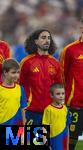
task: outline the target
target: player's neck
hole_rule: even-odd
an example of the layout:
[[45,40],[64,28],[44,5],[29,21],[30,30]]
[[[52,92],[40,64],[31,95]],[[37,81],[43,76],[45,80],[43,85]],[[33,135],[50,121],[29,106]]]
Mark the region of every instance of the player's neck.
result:
[[56,107],[61,107],[63,105],[61,103],[53,102],[52,101],[52,105]]
[[48,51],[43,51],[39,49],[38,49],[37,53],[40,55],[48,55]]
[[4,87],[14,87],[15,83],[4,80],[2,84]]

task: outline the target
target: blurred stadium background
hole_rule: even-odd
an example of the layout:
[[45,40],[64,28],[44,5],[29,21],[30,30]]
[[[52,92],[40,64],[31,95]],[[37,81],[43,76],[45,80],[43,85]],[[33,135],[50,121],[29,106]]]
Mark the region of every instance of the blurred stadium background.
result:
[[[5,40],[10,44],[11,48],[11,52],[13,57],[17,59],[19,61],[26,55],[24,51],[24,45],[23,45],[26,38],[30,33],[36,29],[41,28],[46,28],[51,31],[52,34],[55,42],[56,42],[57,46],[57,50],[54,56],[58,59],[61,51],[65,45],[73,41],[79,37],[79,28],[78,24],[81,17],[83,17],[83,0],[0,0],[0,38],[1,40]],[[83,140],[83,136],[78,139]]]
[[[79,35],[78,25],[80,17],[82,17],[83,15],[83,0],[0,0],[0,39],[8,41],[11,46],[12,56],[13,54],[15,58],[15,54],[14,54],[17,50],[18,48],[20,52],[21,47],[23,44],[26,38],[29,34],[31,32],[36,29],[41,28],[41,27],[49,29],[53,35],[53,37],[57,45],[57,50],[55,56],[56,57],[58,58],[58,56],[65,45],[76,39]],[[23,57],[25,55],[24,53]],[[20,48],[19,46],[20,43]],[[22,49],[23,51],[23,46]]]

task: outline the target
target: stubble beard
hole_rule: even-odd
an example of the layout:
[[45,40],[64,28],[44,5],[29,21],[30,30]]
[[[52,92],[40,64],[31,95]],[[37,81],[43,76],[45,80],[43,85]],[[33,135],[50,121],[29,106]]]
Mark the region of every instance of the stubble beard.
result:
[[49,44],[48,46],[44,46],[40,47],[38,44],[38,48],[42,51],[48,51],[49,49]]

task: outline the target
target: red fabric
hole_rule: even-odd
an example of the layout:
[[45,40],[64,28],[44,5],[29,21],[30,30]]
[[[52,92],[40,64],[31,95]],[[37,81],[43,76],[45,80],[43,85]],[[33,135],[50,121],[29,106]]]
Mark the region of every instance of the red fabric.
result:
[[63,150],[68,150],[68,137],[67,135],[64,139],[63,144]]
[[31,94],[32,93],[30,106],[27,108],[30,110],[39,112],[43,112],[44,108],[49,104],[51,103],[50,91],[50,85],[54,83],[54,82],[58,82],[61,83],[62,81],[61,72],[61,68],[59,63],[56,59],[49,55],[45,56],[46,55],[41,56],[37,54],[35,55],[27,56],[27,57],[23,59],[22,64],[20,78],[20,84],[24,86],[27,96],[27,97],[30,102],[29,95],[31,90]]
[[23,120],[19,120],[19,121],[15,124],[19,126],[23,125]]
[[[64,61],[63,59],[64,63],[64,75],[65,79],[66,95],[66,103],[72,107],[83,107],[83,42],[82,42],[79,40],[71,44],[66,47],[65,52]],[[69,100],[70,99],[71,99],[70,102],[70,104],[68,104]],[[73,89],[72,87],[73,84]],[[63,52],[64,54],[64,51]]]
[[2,41],[0,41],[0,81],[1,83],[1,78],[2,70],[2,66],[3,60],[10,57],[10,51],[9,46],[6,42]]

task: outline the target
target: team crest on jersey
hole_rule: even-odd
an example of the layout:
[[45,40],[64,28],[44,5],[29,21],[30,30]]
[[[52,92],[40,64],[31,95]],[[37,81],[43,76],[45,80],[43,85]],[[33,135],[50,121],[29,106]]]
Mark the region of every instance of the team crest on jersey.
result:
[[75,131],[75,126],[76,125],[72,124],[70,126],[70,131],[73,132]]
[[0,63],[1,65],[4,59],[3,58],[1,54],[0,57]]
[[51,65],[49,66],[48,67],[48,71],[51,75],[56,73],[55,68]]

